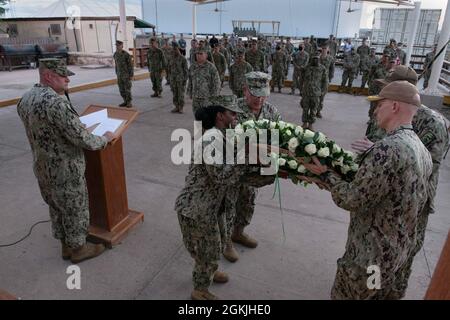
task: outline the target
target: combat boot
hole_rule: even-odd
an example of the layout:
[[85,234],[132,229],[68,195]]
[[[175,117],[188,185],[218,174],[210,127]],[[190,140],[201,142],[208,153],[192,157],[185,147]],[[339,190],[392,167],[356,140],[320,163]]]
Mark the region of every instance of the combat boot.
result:
[[74,263],[78,263],[83,261],[89,259],[96,257],[105,251],[105,246],[102,244],[98,244],[86,243],[86,244],[80,247],[73,249],[72,248],[71,262]]
[[227,273],[219,271],[217,271],[214,273],[213,280],[215,283],[227,283],[229,281],[229,277]]
[[179,109],[176,105],[171,111],[171,113],[178,113],[179,111]]
[[318,118],[322,118],[321,112],[320,111],[318,112],[317,113],[316,117]]
[[249,248],[256,248],[258,244],[258,242],[245,233],[243,231],[244,227],[235,227],[234,231],[231,237],[232,241],[240,244]]
[[183,114],[183,106],[179,106],[178,109],[178,113]]
[[119,107],[124,107],[128,104],[125,102],[124,102],[120,104]]
[[304,122],[303,121],[302,128],[307,129],[309,126],[308,122]]
[[278,93],[282,93],[281,88],[278,88]]
[[191,294],[191,299],[194,300],[218,300],[218,297],[211,293],[206,289],[200,290],[193,290]]
[[310,124],[309,125],[308,129],[312,131],[314,130],[312,123]]
[[64,240],[61,240],[62,250],[62,258],[63,260],[67,260],[71,258],[72,250],[70,247],[68,247]]
[[133,107],[131,103],[132,102],[130,102],[126,104],[127,109],[128,108],[132,108]]
[[153,95],[150,96],[153,97],[158,97],[158,93],[156,92],[155,91]]
[[239,256],[232,243],[231,241],[229,244],[228,242],[223,253],[223,255],[228,261],[232,262],[236,262],[239,258]]
[[292,90],[290,93],[290,95],[295,95],[295,90]]

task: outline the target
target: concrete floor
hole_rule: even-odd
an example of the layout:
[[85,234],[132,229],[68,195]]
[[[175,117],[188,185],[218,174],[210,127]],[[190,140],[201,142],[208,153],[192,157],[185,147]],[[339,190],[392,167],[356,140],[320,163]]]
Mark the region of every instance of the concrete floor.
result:
[[[193,123],[190,100],[186,106],[186,114],[170,114],[172,96],[169,87],[165,85],[162,99],[151,99],[149,79],[133,83],[134,104],[141,114],[124,135],[125,163],[130,208],[145,212],[145,221],[131,232],[121,244],[97,258],[81,263],[81,290],[68,290],[66,286],[68,262],[61,260],[59,243],[51,237],[49,224],[38,225],[29,238],[13,247],[0,248],[0,287],[24,299],[188,299],[191,291],[191,274],[193,262],[183,246],[176,214],[173,209],[175,198],[184,184],[187,166],[174,166],[170,160],[170,152],[175,143],[170,141],[171,132],[178,128],[186,128],[192,131]],[[273,186],[263,187],[258,197],[255,215],[248,232],[261,242],[257,249],[247,249],[237,245],[241,260],[233,264],[222,259],[219,266],[230,274],[230,283],[223,285],[213,285],[211,289],[223,299],[328,299],[336,269],[336,261],[344,252],[349,216],[347,212],[335,206],[329,193],[312,186],[305,188],[296,186],[288,181],[281,181],[283,215],[280,211],[276,199],[272,199]],[[10,243],[25,235],[34,222],[48,219],[48,208],[42,200],[32,169],[32,159],[24,129],[14,107],[0,108],[0,209],[2,221],[0,225],[0,244]],[[424,249],[417,255],[406,299],[422,299],[425,293],[447,235],[450,224],[448,193],[450,189],[450,161],[448,156],[442,166],[436,201],[437,213],[430,218]],[[325,98],[324,118],[318,121],[315,127],[334,139],[347,149],[351,142],[364,135],[368,104],[364,98],[341,94],[330,93]],[[116,105],[122,102],[117,87],[111,86],[73,94],[71,98],[80,111],[90,104]],[[300,122],[299,97],[275,93],[269,101],[277,105],[284,119],[293,122]],[[283,223],[286,237],[284,242],[282,229]]]

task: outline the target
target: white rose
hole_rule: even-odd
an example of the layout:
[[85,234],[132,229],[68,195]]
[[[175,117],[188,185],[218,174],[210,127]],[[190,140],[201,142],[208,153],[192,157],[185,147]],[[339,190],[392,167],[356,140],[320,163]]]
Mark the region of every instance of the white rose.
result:
[[354,153],[350,151],[347,151],[346,154],[347,156],[354,160],[356,157]]
[[279,158],[278,161],[279,166],[284,166],[286,163],[286,159],[282,158]]
[[297,171],[300,173],[305,173],[306,171],[306,169],[303,165],[299,165]]
[[278,122],[279,128],[280,130],[281,128],[281,130],[285,128],[286,126],[286,122],[282,121],[280,121]]
[[342,150],[342,148],[336,144],[334,144],[333,147],[332,152],[333,154],[338,153],[340,153]]
[[354,163],[350,166],[351,170],[351,171],[356,172],[358,171],[359,167],[359,165],[355,163]]
[[290,168],[295,170],[296,168],[297,170],[298,165],[296,161],[294,160],[290,160],[289,162],[288,160],[288,165]]
[[294,153],[299,144],[298,139],[296,138],[291,138],[288,143],[288,145],[289,151]]
[[244,121],[243,125],[249,127],[253,128],[255,126],[255,122],[253,120],[249,120],[245,122]]
[[270,157],[276,159],[280,158],[279,157],[279,155],[277,153],[271,152]]
[[305,139],[312,138],[314,137],[315,133],[311,131],[308,129],[307,128],[304,132],[304,137]]
[[291,129],[290,131],[289,129],[285,131],[285,133],[287,136],[291,136],[292,134]]
[[287,127],[293,130],[295,129],[295,126],[291,123],[289,123],[288,122]]
[[256,123],[259,125],[263,125],[264,123],[264,121],[262,120],[258,120]]
[[341,170],[343,174],[347,174],[351,169],[348,165],[343,165],[345,166],[342,166]]
[[327,147],[323,147],[325,148],[320,148],[317,154],[318,154],[319,157],[323,157],[324,158],[329,156],[330,154],[329,148]]
[[320,131],[317,139],[317,141],[321,143],[325,143],[326,141],[326,136],[322,133]]
[[243,127],[239,124],[235,127],[234,131],[235,129],[235,134],[240,135],[244,133],[244,131]]
[[309,144],[305,146],[305,151],[310,155],[312,155],[316,153],[317,152],[317,148],[315,144]]
[[295,135],[299,136],[300,135],[303,133],[303,128],[299,126],[298,125],[295,129]]
[[271,129],[275,129],[276,127],[276,122],[274,122],[270,121],[270,127]]

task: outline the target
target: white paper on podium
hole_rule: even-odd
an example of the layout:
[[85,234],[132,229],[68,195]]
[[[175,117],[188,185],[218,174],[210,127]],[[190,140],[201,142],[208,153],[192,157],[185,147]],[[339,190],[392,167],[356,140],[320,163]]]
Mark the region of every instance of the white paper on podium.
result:
[[125,120],[116,119],[112,118],[105,118],[100,124],[100,125],[95,128],[92,132],[92,134],[99,136],[103,136],[107,131],[109,131],[113,133],[120,127]]
[[82,116],[79,118],[82,123],[88,128],[96,124],[102,123],[104,120],[108,118],[108,116],[107,109],[102,109],[102,110],[88,114],[89,115]]

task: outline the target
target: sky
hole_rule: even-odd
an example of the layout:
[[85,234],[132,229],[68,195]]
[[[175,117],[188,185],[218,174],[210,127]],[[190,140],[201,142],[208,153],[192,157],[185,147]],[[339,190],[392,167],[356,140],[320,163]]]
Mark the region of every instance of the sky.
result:
[[[34,11],[51,4],[55,0],[13,0],[12,9],[16,16],[31,15]],[[362,9],[361,28],[370,28],[372,24],[374,8],[385,6],[381,4],[366,3],[365,2]],[[421,0],[423,9],[444,9],[448,0]],[[250,0],[230,0],[239,2],[242,12],[251,12],[254,1]],[[156,2],[160,8],[163,8],[165,3],[169,2],[171,0],[143,0],[149,2],[151,7]],[[282,26],[286,27],[286,24],[293,23],[288,21],[294,19],[292,18],[293,12],[283,13],[286,19],[286,23]],[[293,3],[293,6],[300,7],[302,0],[289,0],[289,3]],[[261,3],[270,2],[280,3],[288,0],[261,0]],[[209,5],[204,8],[199,9],[200,15],[202,10],[213,10],[215,5]],[[140,5],[141,0],[126,0],[127,3]],[[152,16],[148,20],[152,19],[151,23],[155,23],[156,17]],[[443,20],[444,12],[441,13],[441,25]],[[116,2],[119,0],[103,0],[105,1]],[[223,3],[223,8],[226,9],[227,3]],[[185,3],[187,3],[183,0],[176,0]],[[82,0],[90,2],[95,0]],[[319,1],[326,1],[324,0],[316,0]],[[387,5],[387,7],[393,7],[388,5]],[[171,30],[165,30],[170,32]]]

